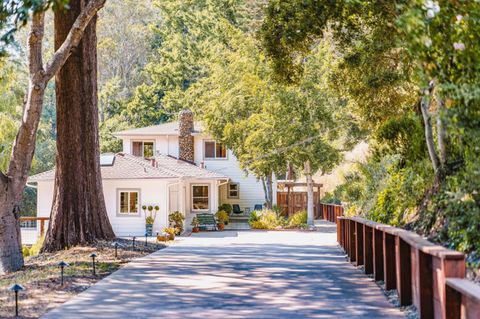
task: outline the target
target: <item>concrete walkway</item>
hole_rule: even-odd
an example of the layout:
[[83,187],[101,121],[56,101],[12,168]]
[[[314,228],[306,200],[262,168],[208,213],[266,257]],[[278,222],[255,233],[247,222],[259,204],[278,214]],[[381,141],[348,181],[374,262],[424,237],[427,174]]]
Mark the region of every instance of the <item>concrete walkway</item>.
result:
[[191,237],[182,239],[174,245],[133,262],[98,283],[68,302],[44,316],[46,318],[222,318],[404,318],[403,314],[389,303],[377,285],[347,262],[335,242],[335,227],[324,225],[322,232],[297,232],[227,231],[195,234]]

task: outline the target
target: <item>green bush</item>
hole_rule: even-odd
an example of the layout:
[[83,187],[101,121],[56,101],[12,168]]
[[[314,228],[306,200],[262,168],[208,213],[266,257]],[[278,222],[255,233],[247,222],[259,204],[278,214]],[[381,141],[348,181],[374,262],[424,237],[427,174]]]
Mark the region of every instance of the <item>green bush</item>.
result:
[[42,237],[39,237],[35,244],[34,243],[31,247],[25,246],[22,247],[22,253],[24,257],[33,256],[34,256],[38,255],[43,245],[44,239],[43,235]]
[[231,214],[233,209],[231,204],[225,203],[223,204],[218,207],[218,211],[224,211],[229,215]]
[[249,221],[250,225],[252,229],[276,229],[282,227],[286,225],[286,219],[281,216],[274,211],[265,209],[261,211],[256,212],[252,212]]
[[301,211],[294,214],[288,218],[288,224],[287,224],[289,228],[306,228],[307,226],[307,212],[305,211]]

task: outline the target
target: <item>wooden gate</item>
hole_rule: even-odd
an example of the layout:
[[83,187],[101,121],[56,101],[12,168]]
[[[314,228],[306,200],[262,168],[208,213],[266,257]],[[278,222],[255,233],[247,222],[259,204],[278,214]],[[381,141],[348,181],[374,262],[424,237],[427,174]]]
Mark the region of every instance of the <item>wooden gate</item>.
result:
[[[281,191],[277,191],[277,206],[282,210],[282,215],[288,217],[299,211],[307,210],[307,192]],[[319,192],[314,192],[314,207],[315,219],[320,218],[320,203]]]

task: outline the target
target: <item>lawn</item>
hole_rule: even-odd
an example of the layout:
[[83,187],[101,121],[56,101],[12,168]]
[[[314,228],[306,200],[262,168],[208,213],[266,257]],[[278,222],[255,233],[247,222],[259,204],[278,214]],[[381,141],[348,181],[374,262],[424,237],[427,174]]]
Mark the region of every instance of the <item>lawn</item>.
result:
[[[119,239],[117,240],[122,246],[118,248],[118,258],[115,258],[115,250],[112,242],[100,242],[91,246],[80,246],[54,253],[43,254],[25,258],[25,265],[20,271],[2,276],[0,276],[0,318],[14,317],[14,294],[7,289],[15,283],[21,284],[26,290],[19,293],[19,315],[23,318],[36,318],[65,302],[77,294],[83,291],[98,281],[114,272],[133,259],[149,254],[167,246],[150,242],[146,247],[144,242],[137,240],[134,251],[131,240]],[[61,286],[60,270],[58,263],[63,260],[70,265],[64,269],[64,284]],[[92,259],[88,256],[92,253],[96,253],[96,277],[92,271]]]

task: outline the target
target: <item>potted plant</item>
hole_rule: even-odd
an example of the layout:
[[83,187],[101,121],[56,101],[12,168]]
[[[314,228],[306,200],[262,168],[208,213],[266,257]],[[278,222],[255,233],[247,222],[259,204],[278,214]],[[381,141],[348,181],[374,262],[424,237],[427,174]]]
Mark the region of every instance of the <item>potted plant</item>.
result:
[[[156,215],[160,207],[156,206],[155,207],[155,211],[153,214],[154,207],[150,205],[148,206],[143,205],[142,208],[143,209],[145,213],[145,217],[146,231],[147,236],[152,236],[153,234],[153,225],[155,221]],[[147,213],[148,210],[148,215]]]
[[169,240],[173,240],[175,239],[175,235],[176,231],[175,228],[171,227],[168,227],[164,229],[164,232],[168,235],[169,239]]
[[169,214],[169,218],[170,226],[174,228],[175,228],[177,236],[183,232],[183,222],[185,218],[183,214],[178,211],[176,211],[174,212]]
[[215,216],[217,220],[217,226],[220,231],[224,230],[225,222],[228,222],[229,218],[228,214],[226,211],[220,210],[215,214]]
[[197,217],[193,217],[191,224],[192,228],[192,232],[194,233],[198,233],[200,231],[199,226],[199,221]]

